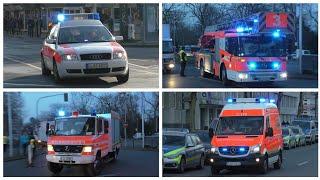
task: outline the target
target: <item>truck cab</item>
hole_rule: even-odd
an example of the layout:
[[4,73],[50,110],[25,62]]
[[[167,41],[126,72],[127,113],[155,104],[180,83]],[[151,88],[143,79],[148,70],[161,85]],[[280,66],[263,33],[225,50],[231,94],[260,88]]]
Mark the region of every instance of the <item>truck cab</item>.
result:
[[267,100],[263,98],[258,99],[254,98],[239,98],[237,99],[229,99],[227,104],[223,108],[220,115],[218,123],[215,130],[209,130],[209,134],[211,137],[211,154],[210,158],[212,175],[216,175],[223,169],[246,168],[255,168],[261,173],[266,173],[270,164],[274,165],[275,169],[281,169],[283,145],[282,131],[279,116],[279,112],[273,100]]
[[56,118],[55,121],[54,128],[50,130],[47,146],[48,153],[46,156],[48,163],[48,168],[53,174],[57,174],[61,172],[64,166],[69,166],[84,165],[88,174],[94,176],[99,174],[102,169],[102,164],[109,161],[117,159],[121,144],[120,139],[120,125],[119,116],[115,113],[101,114],[81,115],[77,112],[73,112],[72,116],[60,117]]

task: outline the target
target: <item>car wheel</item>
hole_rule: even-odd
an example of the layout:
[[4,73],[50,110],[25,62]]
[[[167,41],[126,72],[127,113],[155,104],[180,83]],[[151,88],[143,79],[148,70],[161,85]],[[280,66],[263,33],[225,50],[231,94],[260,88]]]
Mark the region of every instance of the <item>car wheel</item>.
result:
[[56,82],[61,82],[62,80],[59,74],[56,63],[54,60],[53,65],[53,72],[54,78]]
[[126,83],[128,81],[129,77],[129,68],[127,72],[125,75],[121,75],[116,77],[119,84],[120,83],[123,84],[121,83]]
[[181,157],[181,159],[178,170],[180,172],[178,173],[183,173],[185,171],[186,161],[184,157]]
[[48,163],[48,168],[52,173],[56,175],[60,173],[62,171],[63,167],[63,165],[55,163],[49,162]]
[[268,157],[266,156],[265,155],[263,163],[260,165],[259,170],[261,174],[263,174],[267,173],[268,169]]
[[230,84],[230,82],[227,77],[227,72],[224,66],[222,66],[221,71],[221,79],[223,83],[224,86],[229,86]]
[[205,159],[204,155],[201,155],[199,163],[200,164],[196,167],[199,169],[203,169],[205,161]]
[[45,65],[43,56],[41,54],[41,65],[42,75],[43,75],[47,76],[51,74],[51,72]]
[[282,154],[280,151],[280,154],[279,154],[277,162],[274,163],[274,168],[276,169],[280,169],[282,164]]
[[213,166],[211,166],[211,175],[214,176],[219,174],[220,173],[220,169],[217,168]]

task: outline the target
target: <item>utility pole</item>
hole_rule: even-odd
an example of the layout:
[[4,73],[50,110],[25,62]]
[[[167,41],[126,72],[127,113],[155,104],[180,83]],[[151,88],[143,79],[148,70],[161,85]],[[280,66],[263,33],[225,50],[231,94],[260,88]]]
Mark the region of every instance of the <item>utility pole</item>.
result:
[[302,44],[303,40],[302,33],[302,5],[300,2],[299,9],[299,51],[295,53],[298,53],[299,63],[299,73],[301,74],[303,73],[302,66]]
[[142,148],[144,148],[144,139],[145,141],[144,136],[144,99],[142,95],[141,103],[141,107],[142,121]]
[[10,92],[8,92],[7,95],[7,102],[8,110],[7,108],[8,112],[8,123],[9,129],[8,127],[9,131],[9,156],[12,157],[13,157],[13,134],[12,130],[13,132],[12,126],[13,128],[12,121],[12,109],[11,105]]

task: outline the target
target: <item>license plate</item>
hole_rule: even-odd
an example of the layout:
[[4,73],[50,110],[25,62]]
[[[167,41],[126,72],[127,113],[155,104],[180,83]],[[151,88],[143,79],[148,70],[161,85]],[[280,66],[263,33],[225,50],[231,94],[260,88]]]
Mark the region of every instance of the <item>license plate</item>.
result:
[[108,68],[108,63],[89,63],[91,64],[86,64],[86,69],[95,69]]
[[73,158],[71,157],[61,157],[60,160],[63,161],[73,161]]
[[227,162],[226,165],[229,166],[241,166],[241,162]]

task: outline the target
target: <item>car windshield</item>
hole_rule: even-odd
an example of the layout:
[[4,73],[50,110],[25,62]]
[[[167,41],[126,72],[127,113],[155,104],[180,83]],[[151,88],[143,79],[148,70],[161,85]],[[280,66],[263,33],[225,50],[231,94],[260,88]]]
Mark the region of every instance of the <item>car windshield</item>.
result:
[[183,136],[179,136],[167,135],[163,135],[163,143],[164,145],[177,146],[185,146],[185,137]]
[[163,53],[173,53],[173,42],[171,41],[165,41],[161,42],[163,43]]
[[299,134],[299,129],[293,128],[292,129],[293,133],[295,134]]
[[299,121],[294,121],[293,120],[292,125],[297,126],[298,126],[303,129],[306,130],[310,129],[310,123],[309,122]]
[[284,136],[288,136],[289,134],[289,129],[282,129],[282,135]]
[[55,131],[55,135],[63,135],[67,136],[82,135],[94,135],[95,133],[95,118],[93,117],[78,117],[76,118],[66,118],[58,119],[56,120]]
[[216,135],[261,135],[263,132],[263,126],[264,128],[263,121],[263,117],[258,116],[260,117],[240,116],[242,117],[221,117],[218,123],[216,131]]
[[197,136],[198,135],[202,142],[206,143],[210,143],[210,138],[208,132],[196,132]]
[[103,26],[78,26],[76,27],[65,27],[60,29],[59,34],[58,40],[58,44],[83,43],[94,42],[106,42],[113,41],[113,37],[109,31]]
[[232,37],[228,38],[227,42],[227,49],[231,49],[230,50],[234,55],[244,57],[283,57],[287,55],[287,50],[286,39],[281,37],[275,38],[271,36],[264,35],[261,35],[257,36],[246,36]]

